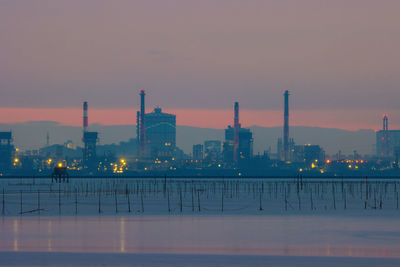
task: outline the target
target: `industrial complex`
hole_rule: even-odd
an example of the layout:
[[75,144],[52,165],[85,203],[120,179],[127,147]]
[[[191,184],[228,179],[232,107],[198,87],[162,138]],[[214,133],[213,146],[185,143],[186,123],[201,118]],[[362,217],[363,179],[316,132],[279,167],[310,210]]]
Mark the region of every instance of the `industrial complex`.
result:
[[140,105],[137,112],[136,123],[136,133],[132,133],[131,140],[105,149],[98,146],[101,133],[91,130],[89,123],[88,101],[83,102],[82,144],[75,144],[69,141],[64,144],[49,145],[49,135],[46,136],[46,145],[38,151],[27,153],[14,147],[12,131],[0,132],[0,176],[21,175],[48,175],[54,172],[54,168],[62,168],[70,175],[106,176],[111,175],[154,175],[199,176],[216,175],[239,176],[324,175],[336,176],[351,175],[399,175],[400,137],[400,130],[390,130],[388,115],[383,116],[382,129],[376,132],[376,155],[361,156],[355,152],[351,155],[326,155],[324,149],[317,144],[296,144],[294,137],[290,135],[289,114],[289,90],[283,92],[283,120],[282,135],[277,141],[276,155],[267,150],[261,155],[254,155],[253,150],[254,139],[251,129],[242,127],[240,120],[239,102],[233,102],[233,122],[225,128],[224,140],[206,140],[202,143],[194,144],[192,153],[186,154],[177,146],[176,115],[164,112],[158,105],[150,112],[146,112],[146,92],[142,89],[139,93]]

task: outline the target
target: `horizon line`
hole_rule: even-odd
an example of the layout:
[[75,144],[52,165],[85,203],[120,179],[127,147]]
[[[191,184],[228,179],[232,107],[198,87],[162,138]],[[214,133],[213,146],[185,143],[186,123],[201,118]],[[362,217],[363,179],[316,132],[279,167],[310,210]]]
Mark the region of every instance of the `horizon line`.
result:
[[[300,110],[292,109],[290,115],[290,127],[295,126],[339,129],[351,131],[366,130],[372,130],[376,131],[381,129],[382,117],[383,113],[394,114],[389,116],[389,129],[400,129],[400,112],[393,110],[378,111],[374,110]],[[82,108],[0,108],[0,123],[5,124],[11,124],[46,121],[59,123],[64,126],[81,126],[83,115]],[[164,112],[175,114],[176,116],[177,125],[187,126],[201,128],[220,129],[224,129],[229,125],[233,125],[233,108],[231,109],[163,109]],[[98,124],[106,126],[117,125],[136,125],[136,115],[137,109],[99,109],[93,108],[88,110],[89,116],[89,125]],[[282,127],[283,123],[283,110],[251,110],[242,108],[240,112],[241,123],[243,127],[250,127],[255,126],[268,128],[275,127]]]

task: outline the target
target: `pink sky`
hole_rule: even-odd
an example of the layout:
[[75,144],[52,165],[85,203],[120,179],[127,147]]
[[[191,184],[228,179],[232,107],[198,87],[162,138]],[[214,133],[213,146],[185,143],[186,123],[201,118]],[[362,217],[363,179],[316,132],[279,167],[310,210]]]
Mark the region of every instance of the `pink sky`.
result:
[[[381,126],[381,120],[382,112],[374,110],[296,110],[291,112],[291,125],[336,128],[351,130],[368,129],[378,130]],[[64,125],[79,126],[82,124],[82,111],[78,108],[62,108],[58,109],[50,108],[0,108],[0,123],[20,123],[30,121],[55,121]],[[182,125],[209,128],[217,128],[221,129],[232,123],[232,110],[211,110],[189,109],[168,109],[164,112],[172,113],[177,115],[177,124]],[[89,123],[96,123],[106,125],[119,125],[136,124],[136,109],[89,109]],[[253,125],[269,127],[281,126],[283,113],[279,110],[240,110],[240,121],[244,127]],[[388,111],[389,119],[389,126],[391,129],[400,128],[400,116],[394,111]]]

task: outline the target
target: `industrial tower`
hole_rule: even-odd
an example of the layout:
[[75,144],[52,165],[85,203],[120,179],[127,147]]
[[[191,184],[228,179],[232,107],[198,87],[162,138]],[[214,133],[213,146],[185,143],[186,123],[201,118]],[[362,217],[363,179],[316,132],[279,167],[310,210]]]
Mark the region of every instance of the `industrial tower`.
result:
[[84,144],[83,155],[83,166],[86,168],[93,169],[97,167],[97,162],[96,147],[98,139],[98,132],[90,132],[87,130],[88,126],[88,103],[85,101],[83,104],[83,140]]
[[139,151],[140,143],[140,111],[137,111],[136,124],[136,133],[137,149],[137,155],[139,158],[140,154],[140,149]]
[[239,162],[238,161],[239,143],[239,126],[240,128],[239,121],[239,103],[237,102],[235,102],[234,107],[234,153],[233,158],[235,163]]
[[283,146],[284,160],[285,162],[290,160],[290,156],[289,137],[289,92],[287,89],[284,93],[284,120],[283,139]]
[[142,90],[140,92],[140,113],[139,136],[139,157],[143,159],[146,155],[146,138],[145,119],[145,92],[146,91]]
[[385,113],[383,116],[383,120],[382,131],[383,132],[382,139],[382,156],[387,157],[391,156],[390,149],[390,143],[389,145],[390,139],[389,135],[388,122],[388,117]]

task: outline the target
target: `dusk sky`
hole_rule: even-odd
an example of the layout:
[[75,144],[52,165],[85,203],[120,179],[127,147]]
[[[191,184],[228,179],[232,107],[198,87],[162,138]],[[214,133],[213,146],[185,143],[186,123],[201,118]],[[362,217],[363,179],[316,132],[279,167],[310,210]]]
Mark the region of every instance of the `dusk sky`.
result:
[[0,5],[0,124],[33,120],[56,120],[68,125],[79,125],[81,121],[81,105],[84,100],[89,102],[90,122],[108,124],[135,124],[139,100],[138,93],[140,89],[146,89],[149,112],[156,104],[176,114],[178,124],[206,127],[223,128],[232,121],[233,101],[240,101],[242,125],[278,126],[282,124],[282,92],[287,89],[291,91],[292,124],[350,129],[380,128],[382,113],[389,114],[391,128],[400,127],[400,26],[400,1],[395,0],[275,1],[231,0],[173,1],[73,0],[65,1],[43,0],[27,1],[1,0]]

